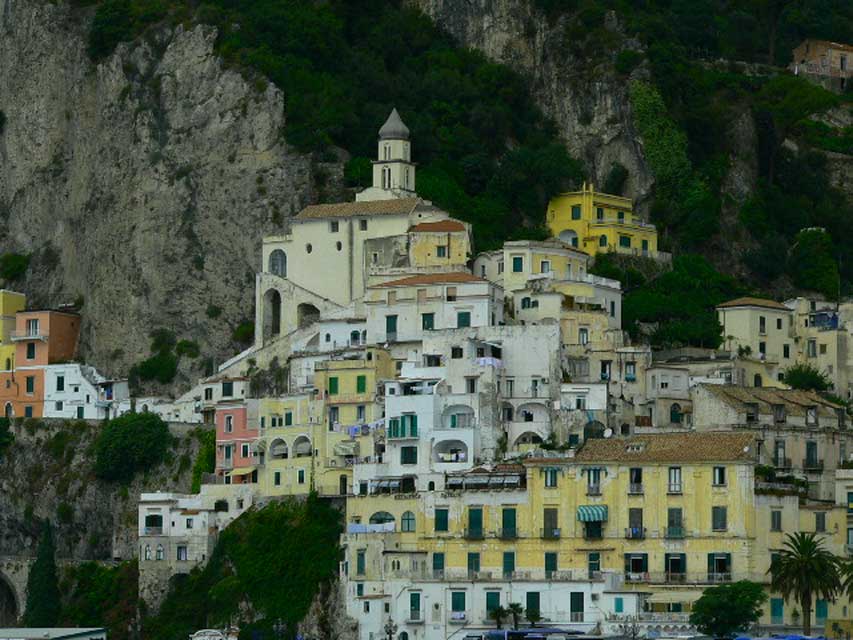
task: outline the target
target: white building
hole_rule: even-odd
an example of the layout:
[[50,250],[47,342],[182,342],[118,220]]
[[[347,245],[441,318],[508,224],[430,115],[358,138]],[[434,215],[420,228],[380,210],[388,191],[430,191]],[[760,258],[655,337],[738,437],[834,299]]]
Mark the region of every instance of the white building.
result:
[[92,367],[75,363],[44,366],[45,380],[44,417],[53,418],[99,420],[118,416],[121,403],[129,398],[129,388],[126,380],[109,380],[103,377]]

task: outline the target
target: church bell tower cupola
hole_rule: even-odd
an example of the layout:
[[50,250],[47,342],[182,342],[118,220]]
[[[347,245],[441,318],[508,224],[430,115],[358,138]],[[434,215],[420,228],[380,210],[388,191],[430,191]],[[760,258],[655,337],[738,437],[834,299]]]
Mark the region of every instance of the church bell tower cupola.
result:
[[373,186],[356,195],[356,201],[365,201],[415,197],[415,166],[411,161],[410,131],[394,108],[379,132],[377,160],[373,161]]

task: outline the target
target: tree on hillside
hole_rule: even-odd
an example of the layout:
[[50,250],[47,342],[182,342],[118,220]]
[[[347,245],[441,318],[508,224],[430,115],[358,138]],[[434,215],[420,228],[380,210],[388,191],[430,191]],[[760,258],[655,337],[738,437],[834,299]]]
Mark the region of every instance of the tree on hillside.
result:
[[808,363],[798,363],[787,368],[784,373],[784,381],[794,389],[809,390],[813,390],[819,392],[827,391],[832,385],[830,378],[814,366]]
[[147,413],[128,413],[105,423],[95,443],[95,474],[103,480],[126,483],[131,481],[134,475],[138,472],[147,470],[162,463],[167,450],[172,442],[172,437],[165,422],[157,414]]
[[23,618],[24,627],[55,627],[60,613],[60,597],[55,559],[55,549],[50,521],[45,521],[39,541],[36,559],[31,569],[28,577],[26,597],[26,609]]
[[768,599],[761,584],[748,581],[740,581],[706,589],[694,605],[690,617],[690,623],[694,625],[703,633],[716,638],[729,637],[733,634],[745,630],[761,617],[763,603]]
[[839,270],[832,241],[830,234],[821,228],[808,228],[800,231],[795,238],[789,257],[789,270],[797,287],[820,292],[830,299],[837,299],[840,291],[840,277]]
[[801,606],[804,634],[808,636],[811,631],[811,612],[814,598],[832,601],[842,588],[837,558],[824,547],[823,540],[817,537],[815,533],[798,532],[794,534],[787,534],[782,551],[772,564],[769,570],[771,577],[771,589],[780,593],[787,599],[795,599]]

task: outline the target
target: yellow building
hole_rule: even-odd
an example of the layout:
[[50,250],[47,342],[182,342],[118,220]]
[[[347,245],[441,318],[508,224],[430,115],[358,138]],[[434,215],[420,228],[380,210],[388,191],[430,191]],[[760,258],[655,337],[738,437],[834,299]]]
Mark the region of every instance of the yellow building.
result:
[[471,246],[471,238],[470,225],[454,219],[448,219],[431,222],[421,222],[411,227],[408,233],[410,246],[409,251],[411,267],[434,267],[441,268],[466,267],[470,258]]
[[[568,597],[553,598],[553,593],[564,588],[591,597],[600,584],[620,597],[622,607],[632,593],[642,604],[639,621],[653,629],[656,623],[672,625],[667,630],[687,629],[690,606],[710,586],[745,579],[769,585],[768,571],[772,554],[781,547],[783,531],[824,531],[833,550],[844,540],[836,524],[844,519],[843,509],[805,500],[796,486],[756,484],[757,443],[753,433],[672,433],[587,441],[574,457],[563,455],[526,459],[523,465],[504,464],[463,474],[450,474],[436,491],[356,496],[348,500],[345,542],[350,582],[361,583],[359,598],[379,597],[388,581],[403,580],[409,589],[465,591],[466,620],[484,624],[489,600],[484,592],[497,592],[491,603],[536,602],[545,618],[554,621],[603,622],[592,609],[607,611],[573,596],[580,608],[567,610]],[[791,606],[764,611],[763,624],[791,623]],[[822,616],[840,616],[841,605],[821,604]]]
[[552,239],[543,241],[533,241],[523,240],[506,242],[502,249],[479,254],[474,263],[474,274],[501,286],[509,294],[527,288],[530,279],[581,280],[586,276],[589,260],[589,256],[563,242]]
[[604,252],[614,252],[655,258],[669,256],[658,252],[658,239],[656,227],[640,219],[633,211],[632,201],[628,198],[595,192],[593,186],[585,183],[581,191],[565,193],[551,199],[548,206],[546,222],[553,236],[572,246],[593,255]]
[[26,298],[24,294],[6,290],[0,290],[0,367],[7,372],[15,368],[15,346],[11,339],[13,333],[15,329],[15,317],[16,313],[25,309],[26,303]]

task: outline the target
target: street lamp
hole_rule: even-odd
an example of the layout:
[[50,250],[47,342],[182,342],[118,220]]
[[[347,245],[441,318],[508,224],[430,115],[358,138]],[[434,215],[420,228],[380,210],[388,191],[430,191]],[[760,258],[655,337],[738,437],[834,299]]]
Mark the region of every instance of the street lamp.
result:
[[384,626],[384,631],[386,635],[387,640],[393,640],[396,633],[398,629],[398,625],[389,618]]

